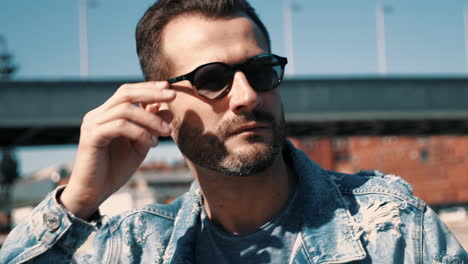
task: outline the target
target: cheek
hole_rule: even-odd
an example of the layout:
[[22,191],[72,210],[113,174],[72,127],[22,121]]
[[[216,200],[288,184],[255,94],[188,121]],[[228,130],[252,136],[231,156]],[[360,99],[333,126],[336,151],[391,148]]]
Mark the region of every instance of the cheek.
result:
[[185,128],[191,128],[203,131],[211,131],[215,127],[217,120],[217,115],[212,106],[193,96],[180,93],[174,101],[169,105],[171,110],[174,115],[174,120],[171,124],[173,129],[173,133],[177,130],[182,126]]
[[265,94],[263,98],[264,98],[264,107],[276,115],[281,114],[282,110],[282,105],[281,98],[279,93],[279,89],[275,89],[275,90]]

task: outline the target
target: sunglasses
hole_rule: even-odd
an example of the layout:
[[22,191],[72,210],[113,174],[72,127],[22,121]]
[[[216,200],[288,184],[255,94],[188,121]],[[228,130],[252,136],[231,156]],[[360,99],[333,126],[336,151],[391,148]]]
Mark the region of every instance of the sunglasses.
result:
[[227,95],[231,88],[234,76],[237,71],[242,71],[245,75],[249,83],[255,91],[260,92],[268,91],[277,87],[283,79],[285,66],[287,63],[287,58],[271,54],[262,54],[250,58],[242,64],[230,65],[220,62],[214,62],[201,65],[191,72],[168,80],[170,84],[186,80],[190,81],[194,89],[195,95],[208,99],[219,99]]

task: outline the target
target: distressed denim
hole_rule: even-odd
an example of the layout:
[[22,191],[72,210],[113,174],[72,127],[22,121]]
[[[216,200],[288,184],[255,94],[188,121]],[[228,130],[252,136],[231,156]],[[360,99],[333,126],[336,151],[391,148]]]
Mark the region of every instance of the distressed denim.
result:
[[[383,263],[429,263],[433,264],[446,263],[468,264],[468,257],[466,252],[447,228],[424,202],[413,196],[411,186],[399,177],[375,172],[363,172],[351,175],[324,170],[299,150],[289,146],[287,151],[298,178],[298,192],[303,202],[302,228],[295,242],[289,263]],[[195,181],[188,192],[169,205],[153,204],[141,209],[130,211],[103,221],[86,222],[75,217],[57,202],[56,195],[61,189],[57,189],[36,207],[31,217],[20,224],[11,232],[0,252],[0,263],[187,263],[193,263],[193,242],[201,208],[201,190]],[[92,246],[81,247],[87,240]]]

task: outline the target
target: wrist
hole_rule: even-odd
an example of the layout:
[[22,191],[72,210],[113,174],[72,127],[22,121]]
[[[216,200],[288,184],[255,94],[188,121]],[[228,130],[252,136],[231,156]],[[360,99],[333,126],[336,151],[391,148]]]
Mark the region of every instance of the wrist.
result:
[[72,187],[66,186],[64,190],[60,193],[59,193],[57,197],[57,201],[75,216],[84,220],[88,220],[95,214],[98,209],[100,204],[97,200],[93,195],[85,195],[78,193],[74,192]]

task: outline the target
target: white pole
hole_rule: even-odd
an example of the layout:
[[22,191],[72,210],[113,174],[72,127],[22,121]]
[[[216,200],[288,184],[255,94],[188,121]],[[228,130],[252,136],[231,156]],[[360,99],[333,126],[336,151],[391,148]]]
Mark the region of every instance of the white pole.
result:
[[385,40],[385,33],[384,12],[384,7],[380,2],[377,6],[376,17],[377,42],[378,60],[378,70],[380,74],[387,74],[388,70],[387,69],[386,45]]
[[87,22],[87,0],[79,0],[79,21],[80,43],[80,75],[82,79],[87,79],[89,74],[88,57],[88,45]]
[[295,70],[294,67],[294,55],[293,36],[293,32],[292,9],[292,0],[285,0],[284,7],[284,33],[285,43],[286,55],[288,59],[288,64],[286,68],[286,74],[289,75],[294,75]]
[[464,10],[464,30],[465,48],[465,69],[468,74],[468,8],[465,7]]

